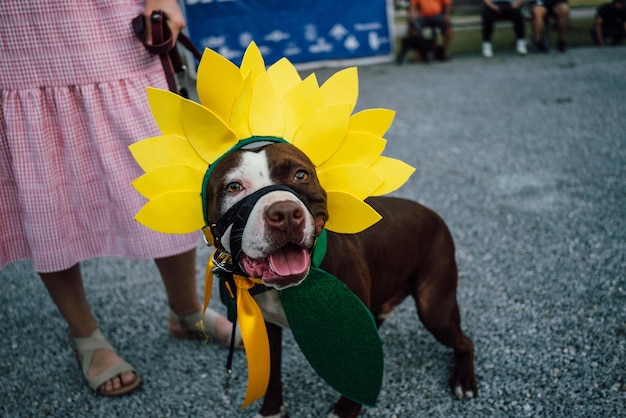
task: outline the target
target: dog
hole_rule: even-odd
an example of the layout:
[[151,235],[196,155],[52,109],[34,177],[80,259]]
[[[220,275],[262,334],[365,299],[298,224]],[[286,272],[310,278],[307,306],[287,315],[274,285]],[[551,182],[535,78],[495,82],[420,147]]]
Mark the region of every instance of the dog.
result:
[[400,49],[396,57],[396,64],[401,66],[404,62],[404,60],[407,53],[412,50],[418,53],[421,61],[425,63],[429,62],[429,56],[431,52],[435,51],[435,56],[438,60],[437,47],[436,42],[423,36],[420,30],[413,24],[409,22],[409,27],[406,36],[402,37],[400,41]]
[[[326,191],[320,186],[313,164],[305,154],[289,143],[270,143],[230,152],[216,164],[204,190],[209,219],[220,219],[228,210],[247,196],[265,187],[279,185],[291,190],[278,189],[265,194],[254,203],[242,234],[240,256],[235,261],[249,276],[261,279],[264,285],[273,289],[254,296],[267,324],[271,363],[269,384],[259,413],[260,417],[282,417],[283,406],[280,364],[282,328],[289,328],[277,290],[297,285],[307,278],[310,265],[310,251],[328,219]],[[456,297],[457,271],[452,237],[443,220],[433,211],[413,201],[389,197],[373,197],[366,200],[383,218],[376,224],[358,234],[340,234],[328,232],[328,251],[320,267],[337,277],[367,306],[379,327],[394,308],[408,296],[414,297],[419,319],[438,341],[454,350],[454,365],[450,382],[452,390],[458,398],[474,398],[478,393],[474,367],[474,343],[461,331],[459,310]],[[363,406],[343,396],[334,404],[331,416],[346,418],[358,416]],[[230,230],[229,228],[220,239],[227,253]]]

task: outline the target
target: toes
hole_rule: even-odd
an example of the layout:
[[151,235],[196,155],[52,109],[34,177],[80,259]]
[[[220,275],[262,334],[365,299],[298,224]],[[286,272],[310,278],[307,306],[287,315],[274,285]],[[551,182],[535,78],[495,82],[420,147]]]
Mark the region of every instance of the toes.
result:
[[117,376],[112,379],[102,384],[99,389],[100,393],[105,394],[114,390],[115,390],[119,389],[122,385],[119,376]]
[[125,371],[121,376],[121,385],[125,386],[128,385],[132,384],[136,379],[137,378],[136,374],[132,371]]
[[105,394],[112,391],[114,387],[113,380],[113,379],[110,380],[102,384],[99,389],[100,393]]
[[117,390],[121,388],[122,387],[122,383],[120,377],[118,376],[111,380],[113,390]]
[[121,374],[102,384],[99,389],[99,392],[103,394],[121,389],[123,386],[127,386],[133,383],[137,377],[135,373],[131,371],[128,371]]

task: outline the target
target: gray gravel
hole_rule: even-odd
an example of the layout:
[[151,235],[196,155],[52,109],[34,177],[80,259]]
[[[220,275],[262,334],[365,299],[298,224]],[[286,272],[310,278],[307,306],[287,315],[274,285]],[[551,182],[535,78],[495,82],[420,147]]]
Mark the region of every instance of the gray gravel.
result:
[[[475,341],[480,397],[470,402],[455,401],[447,387],[452,353],[433,339],[416,320],[414,305],[407,299],[381,329],[385,355],[384,384],[376,407],[364,409],[363,417],[614,417],[626,415],[626,124],[626,48],[573,49],[564,54],[517,56],[508,51],[498,51],[491,61],[477,56],[459,56],[446,63],[371,66],[360,68],[360,108],[387,107],[399,111],[388,136],[387,155],[400,157],[417,167],[417,172],[398,194],[414,198],[437,210],[447,221],[456,240],[461,279],[458,294],[465,332]],[[165,326],[166,298],[153,263],[105,258],[83,263],[88,297],[104,331],[122,355],[141,372],[144,382],[135,395],[114,399],[95,396],[84,383],[69,345],[65,325],[28,262],[16,263],[0,271],[0,416],[15,417],[45,416],[62,417],[103,416],[158,417],[253,417],[258,404],[238,412],[245,385],[246,369],[243,353],[236,354],[231,393],[226,397],[222,387],[227,350],[215,345],[171,339]],[[285,398],[292,417],[324,417],[336,396],[311,370],[287,332],[284,363]],[[198,266],[199,278],[209,252],[201,248]],[[332,71],[316,71],[321,81]]]

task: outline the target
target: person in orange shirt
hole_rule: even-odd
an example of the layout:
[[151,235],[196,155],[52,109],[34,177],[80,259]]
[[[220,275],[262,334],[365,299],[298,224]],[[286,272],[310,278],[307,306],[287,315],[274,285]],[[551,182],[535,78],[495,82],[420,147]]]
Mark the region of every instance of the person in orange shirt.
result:
[[448,49],[452,34],[450,20],[452,0],[411,0],[409,7],[409,22],[414,25],[420,34],[422,29],[427,27],[434,28],[439,28],[443,37],[443,44],[439,53],[437,54],[439,59],[448,59]]

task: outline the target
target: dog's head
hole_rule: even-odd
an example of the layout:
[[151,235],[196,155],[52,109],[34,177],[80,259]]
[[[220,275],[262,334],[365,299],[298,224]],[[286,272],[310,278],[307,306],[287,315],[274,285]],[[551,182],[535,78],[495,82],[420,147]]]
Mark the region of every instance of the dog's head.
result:
[[[290,143],[272,143],[271,144],[242,149],[230,153],[217,163],[206,183],[204,191],[207,218],[210,225],[221,225],[212,231],[217,245],[234,257],[234,262],[251,277],[260,278],[265,285],[280,289],[299,284],[307,276],[311,261],[311,251],[328,217],[325,192],[318,181],[314,165],[307,156]],[[246,205],[243,216],[241,206]]]

